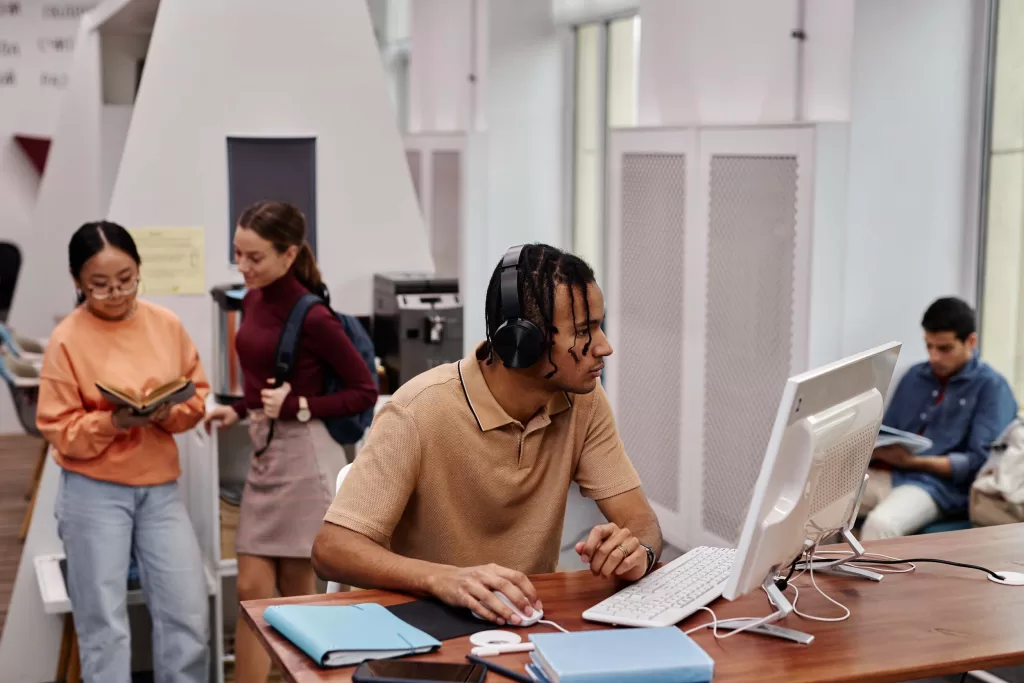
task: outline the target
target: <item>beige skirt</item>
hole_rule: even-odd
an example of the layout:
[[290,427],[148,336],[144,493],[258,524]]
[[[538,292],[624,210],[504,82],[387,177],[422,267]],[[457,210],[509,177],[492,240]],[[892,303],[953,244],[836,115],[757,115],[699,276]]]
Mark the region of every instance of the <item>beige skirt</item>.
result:
[[[314,540],[323,522],[323,518],[334,497],[334,489],[338,473],[347,462],[347,450],[333,440],[323,423],[316,419],[306,423],[291,421],[276,421],[272,442],[260,456],[254,456],[243,490],[235,545],[236,553],[266,557],[309,558]],[[258,414],[250,414],[249,432],[256,451],[266,444],[269,421]]]

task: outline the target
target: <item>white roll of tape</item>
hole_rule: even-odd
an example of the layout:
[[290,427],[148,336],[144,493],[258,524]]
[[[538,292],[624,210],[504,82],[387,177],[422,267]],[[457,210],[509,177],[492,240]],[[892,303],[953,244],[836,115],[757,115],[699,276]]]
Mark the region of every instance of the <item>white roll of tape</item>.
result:
[[480,646],[511,644],[521,643],[522,639],[519,635],[509,631],[499,630],[489,630],[476,633],[470,636],[470,640],[473,645]]

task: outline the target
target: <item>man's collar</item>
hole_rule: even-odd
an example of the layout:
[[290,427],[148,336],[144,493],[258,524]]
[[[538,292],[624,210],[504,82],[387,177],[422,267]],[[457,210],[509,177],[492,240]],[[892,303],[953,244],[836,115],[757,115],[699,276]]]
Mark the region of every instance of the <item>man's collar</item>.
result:
[[[486,344],[481,344],[468,356],[459,362],[458,367],[461,383],[469,406],[475,417],[479,427],[483,431],[493,430],[515,422],[504,410],[496,400],[488,387],[478,361],[486,358]],[[571,400],[565,392],[558,392],[551,399],[545,409],[549,417],[569,409],[572,405]]]

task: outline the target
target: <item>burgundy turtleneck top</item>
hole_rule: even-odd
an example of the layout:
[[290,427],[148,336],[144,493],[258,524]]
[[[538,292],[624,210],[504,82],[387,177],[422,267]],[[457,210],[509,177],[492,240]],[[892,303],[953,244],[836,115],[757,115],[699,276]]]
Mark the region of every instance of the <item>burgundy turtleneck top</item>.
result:
[[[339,320],[327,307],[318,305],[311,308],[306,317],[292,374],[289,380],[291,390],[282,407],[280,419],[295,420],[299,407],[299,397],[306,397],[313,418],[338,417],[359,413],[373,406],[377,397],[377,390],[367,365],[349,338]],[[243,316],[236,340],[236,345],[244,378],[244,399],[233,406],[241,418],[250,410],[262,409],[261,391],[269,386],[267,379],[273,379],[276,347],[287,318],[298,299],[309,291],[290,273],[263,288],[248,291],[243,300]],[[324,396],[324,366],[329,366],[341,381],[342,390]]]

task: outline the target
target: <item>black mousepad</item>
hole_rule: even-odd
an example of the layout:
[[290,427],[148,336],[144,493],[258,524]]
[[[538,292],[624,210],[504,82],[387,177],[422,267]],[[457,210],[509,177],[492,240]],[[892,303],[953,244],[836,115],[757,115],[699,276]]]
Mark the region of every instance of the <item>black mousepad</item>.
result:
[[467,608],[455,608],[434,600],[418,600],[387,607],[390,612],[403,621],[425,632],[439,641],[443,641],[471,635],[475,633],[498,628],[492,623],[475,618]]

